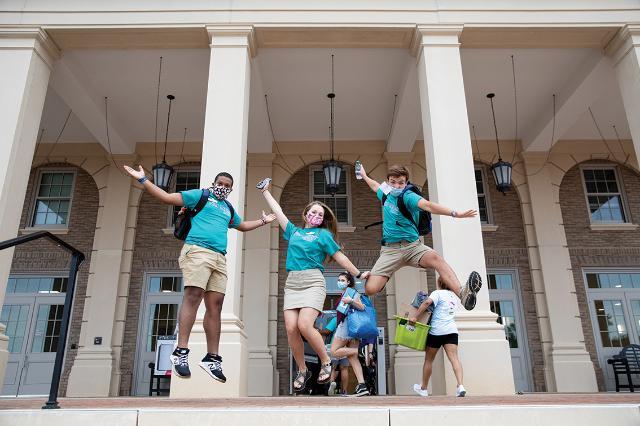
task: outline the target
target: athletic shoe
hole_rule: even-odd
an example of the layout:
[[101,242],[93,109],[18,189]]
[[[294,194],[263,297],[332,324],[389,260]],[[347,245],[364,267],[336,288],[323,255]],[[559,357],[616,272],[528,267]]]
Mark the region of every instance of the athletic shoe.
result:
[[328,396],[333,396],[335,395],[335,391],[337,386],[337,383],[334,381],[332,381],[329,386],[328,391]]
[[262,190],[266,187],[268,186],[271,181],[271,178],[266,178],[262,180],[256,185],[256,187],[257,189]]
[[174,368],[175,375],[182,378],[190,378],[191,374],[188,362],[189,349],[185,348],[180,348],[176,347],[174,351],[170,356],[170,360]]
[[366,384],[364,383],[358,383],[358,384],[355,389],[354,396],[359,397],[369,395],[369,391]]
[[226,379],[222,371],[222,357],[218,355],[214,355],[208,353],[202,360],[198,365],[205,370],[212,378],[220,382],[225,383]]
[[456,396],[459,397],[465,397],[466,395],[466,390],[463,385],[459,385],[456,390]]
[[428,397],[428,390],[426,389],[422,389],[421,385],[419,384],[414,384],[413,387],[414,392],[423,397]]
[[482,284],[482,280],[480,275],[477,271],[472,271],[469,277],[465,286],[461,291],[461,301],[466,310],[471,310],[475,307],[477,299],[476,294],[480,291]]

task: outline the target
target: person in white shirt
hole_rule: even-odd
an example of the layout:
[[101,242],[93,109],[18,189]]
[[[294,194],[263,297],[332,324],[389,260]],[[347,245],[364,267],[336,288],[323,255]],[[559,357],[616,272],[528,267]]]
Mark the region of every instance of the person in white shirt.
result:
[[463,397],[467,394],[463,384],[463,370],[458,355],[458,331],[454,318],[459,299],[447,286],[442,279],[438,277],[436,290],[431,293],[420,306],[414,315],[408,319],[410,323],[415,323],[417,319],[433,303],[433,311],[431,319],[429,334],[426,344],[425,357],[421,384],[414,384],[414,391],[421,396],[428,396],[427,387],[432,371],[433,362],[440,347],[444,347],[445,352],[452,366],[457,382],[456,396]]

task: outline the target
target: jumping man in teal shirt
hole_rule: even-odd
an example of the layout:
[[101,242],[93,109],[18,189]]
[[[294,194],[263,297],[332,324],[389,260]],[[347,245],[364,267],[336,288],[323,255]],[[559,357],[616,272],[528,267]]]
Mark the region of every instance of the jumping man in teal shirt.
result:
[[[209,190],[209,196],[205,205],[191,221],[191,228],[187,236],[178,261],[183,276],[184,294],[178,321],[179,330],[177,346],[170,357],[177,377],[190,377],[188,341],[200,303],[204,299],[206,310],[203,324],[207,342],[207,353],[199,364],[212,378],[223,383],[227,381],[222,371],[222,358],[219,353],[220,323],[220,315],[226,289],[227,274],[226,268],[227,230],[231,228],[244,232],[263,226],[275,220],[275,215],[262,213],[262,218],[254,221],[243,221],[236,212],[232,218],[230,205],[226,199],[233,187],[233,178],[229,173],[223,172],[217,175],[212,186]],[[204,191],[197,189],[175,193],[168,193],[148,180],[142,167],[137,170],[125,165],[124,169],[141,183],[151,196],[168,205],[183,206],[193,209],[198,203]]]

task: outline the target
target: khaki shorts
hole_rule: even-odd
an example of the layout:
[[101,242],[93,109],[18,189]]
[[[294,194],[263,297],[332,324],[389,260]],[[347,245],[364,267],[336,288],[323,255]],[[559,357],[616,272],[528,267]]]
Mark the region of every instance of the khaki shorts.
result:
[[214,291],[225,295],[227,278],[226,267],[226,259],[224,255],[215,251],[195,245],[189,244],[185,244],[182,248],[178,262],[183,274],[183,282],[185,287],[189,286],[198,287],[206,291]]
[[390,278],[395,271],[405,266],[411,266],[420,268],[419,262],[423,255],[433,249],[425,245],[424,245],[420,239],[410,243],[405,241],[396,243],[390,243],[381,247],[380,256],[371,271],[371,275],[384,276]]

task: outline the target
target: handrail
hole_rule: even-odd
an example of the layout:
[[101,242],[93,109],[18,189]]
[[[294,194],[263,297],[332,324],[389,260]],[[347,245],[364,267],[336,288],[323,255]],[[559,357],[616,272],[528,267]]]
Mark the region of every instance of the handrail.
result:
[[41,408],[46,409],[55,409],[60,408],[57,399],[60,379],[64,357],[72,304],[75,291],[76,278],[79,266],[85,259],[85,255],[77,249],[63,240],[47,231],[38,231],[31,234],[20,236],[6,241],[0,242],[0,250],[5,249],[26,243],[41,238],[47,238],[53,242],[58,246],[70,252],[72,256],[70,266],[62,320],[50,390],[48,402]]

